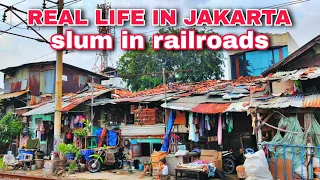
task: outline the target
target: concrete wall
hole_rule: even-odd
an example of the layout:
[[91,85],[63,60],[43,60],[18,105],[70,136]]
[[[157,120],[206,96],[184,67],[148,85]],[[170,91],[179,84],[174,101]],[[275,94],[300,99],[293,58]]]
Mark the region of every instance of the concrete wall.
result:
[[155,125],[137,126],[132,125],[128,125],[120,126],[121,131],[121,135],[124,136],[137,136],[154,135],[164,135],[165,133],[165,124],[157,124]]

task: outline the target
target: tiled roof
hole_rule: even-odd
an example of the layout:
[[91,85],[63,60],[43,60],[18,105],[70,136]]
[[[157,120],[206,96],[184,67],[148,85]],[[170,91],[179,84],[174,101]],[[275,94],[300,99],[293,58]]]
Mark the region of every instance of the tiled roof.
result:
[[225,111],[230,105],[230,103],[219,104],[213,103],[208,103],[204,104],[200,104],[194,108],[193,107],[192,112],[200,113],[205,114],[216,114],[225,112]]
[[[254,85],[254,80],[255,80],[261,77],[252,77],[248,76],[250,77],[240,77],[236,80],[230,81],[232,80],[208,80],[201,82],[176,84],[173,84],[173,88],[169,89],[166,86],[166,91],[169,92],[183,92],[184,94],[177,95],[177,97],[182,97],[200,94],[206,94],[210,92],[208,91],[223,89],[229,86],[233,87],[241,85]],[[144,91],[133,92],[121,90],[116,90],[115,93],[117,96],[117,98],[130,98],[140,96],[147,96],[161,94],[164,92],[164,87],[162,84],[152,89],[142,90]]]

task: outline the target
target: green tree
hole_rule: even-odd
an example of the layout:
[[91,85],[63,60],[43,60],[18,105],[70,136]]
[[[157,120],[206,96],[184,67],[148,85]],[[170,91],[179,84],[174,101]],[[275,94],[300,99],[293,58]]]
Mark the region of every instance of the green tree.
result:
[[0,146],[2,147],[7,145],[11,142],[13,138],[21,133],[22,129],[22,125],[21,120],[13,115],[13,113],[7,113],[7,114],[3,116],[0,120]]
[[[223,72],[222,67],[224,64],[224,58],[222,50],[217,51],[213,51],[206,48],[203,50],[175,50],[169,51],[162,48],[161,50],[152,50],[152,39],[150,38],[146,44],[146,47],[144,51],[128,51],[123,55],[120,58],[118,62],[118,71],[120,76],[129,76],[128,79],[124,78],[128,86],[133,91],[142,90],[155,87],[162,83],[162,75],[148,76],[138,75],[136,74],[144,74],[157,72],[161,72],[164,67],[166,71],[183,70],[192,70],[192,72],[174,74],[176,81],[183,82],[196,82],[211,79],[218,79],[223,77]],[[166,29],[160,29],[158,33],[161,34],[176,34],[178,35],[181,29],[175,28],[170,28]],[[212,30],[205,29],[201,30],[193,29],[199,34],[217,34]],[[137,75],[137,76],[129,77],[133,75]]]

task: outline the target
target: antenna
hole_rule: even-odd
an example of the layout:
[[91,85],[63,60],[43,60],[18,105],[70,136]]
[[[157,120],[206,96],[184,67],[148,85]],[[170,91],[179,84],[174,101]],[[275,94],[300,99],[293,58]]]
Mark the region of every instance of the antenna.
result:
[[[112,51],[102,50],[97,52],[96,59],[95,63],[92,69],[92,71],[97,73],[102,74],[104,70],[108,67],[109,62],[112,63],[112,59],[111,61],[112,55]],[[107,2],[105,0],[103,4],[99,4],[97,5],[97,9],[102,9],[102,18],[105,19],[109,19],[109,11],[111,8],[111,2]],[[97,28],[97,32],[98,30],[99,34],[109,34],[114,37],[115,37],[115,28],[116,27],[107,25],[108,26],[98,26]]]

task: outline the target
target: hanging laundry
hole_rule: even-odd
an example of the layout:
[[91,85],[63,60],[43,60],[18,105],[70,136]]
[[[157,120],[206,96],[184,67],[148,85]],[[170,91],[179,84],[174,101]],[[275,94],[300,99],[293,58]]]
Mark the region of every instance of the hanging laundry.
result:
[[77,124],[79,121],[79,116],[76,116],[75,120],[74,118],[74,124]]
[[39,130],[42,131],[40,132],[45,131],[45,129],[42,119],[39,123]]
[[74,119],[76,118],[72,117],[71,118],[70,125],[70,129],[74,129]]
[[225,119],[221,117],[222,119],[222,129],[226,129],[226,126]]
[[221,145],[222,143],[222,119],[221,114],[219,114],[218,127],[217,137],[218,139],[218,144]]
[[195,141],[193,142],[198,142],[199,138],[199,135],[198,137],[195,131],[196,127],[195,129],[195,124],[193,124],[194,120],[193,117],[193,113],[189,113],[189,135],[188,140]]
[[188,128],[189,127],[188,123],[189,125],[188,117],[189,119],[189,112],[185,111],[185,117],[186,121],[184,122],[186,122],[185,127]]
[[197,114],[196,117],[196,125],[199,130],[200,128],[200,116],[199,118],[200,114]]
[[209,131],[211,130],[211,128],[209,120],[209,116],[207,114],[205,117],[205,129]]
[[41,138],[41,131],[35,131],[37,132],[36,137],[37,138],[40,140]]
[[226,121],[228,125],[228,133],[232,132],[233,128],[233,118],[232,114],[228,113],[226,115]]
[[204,129],[205,123],[204,116],[202,113],[200,120],[200,128],[199,133],[201,137],[204,135]]

